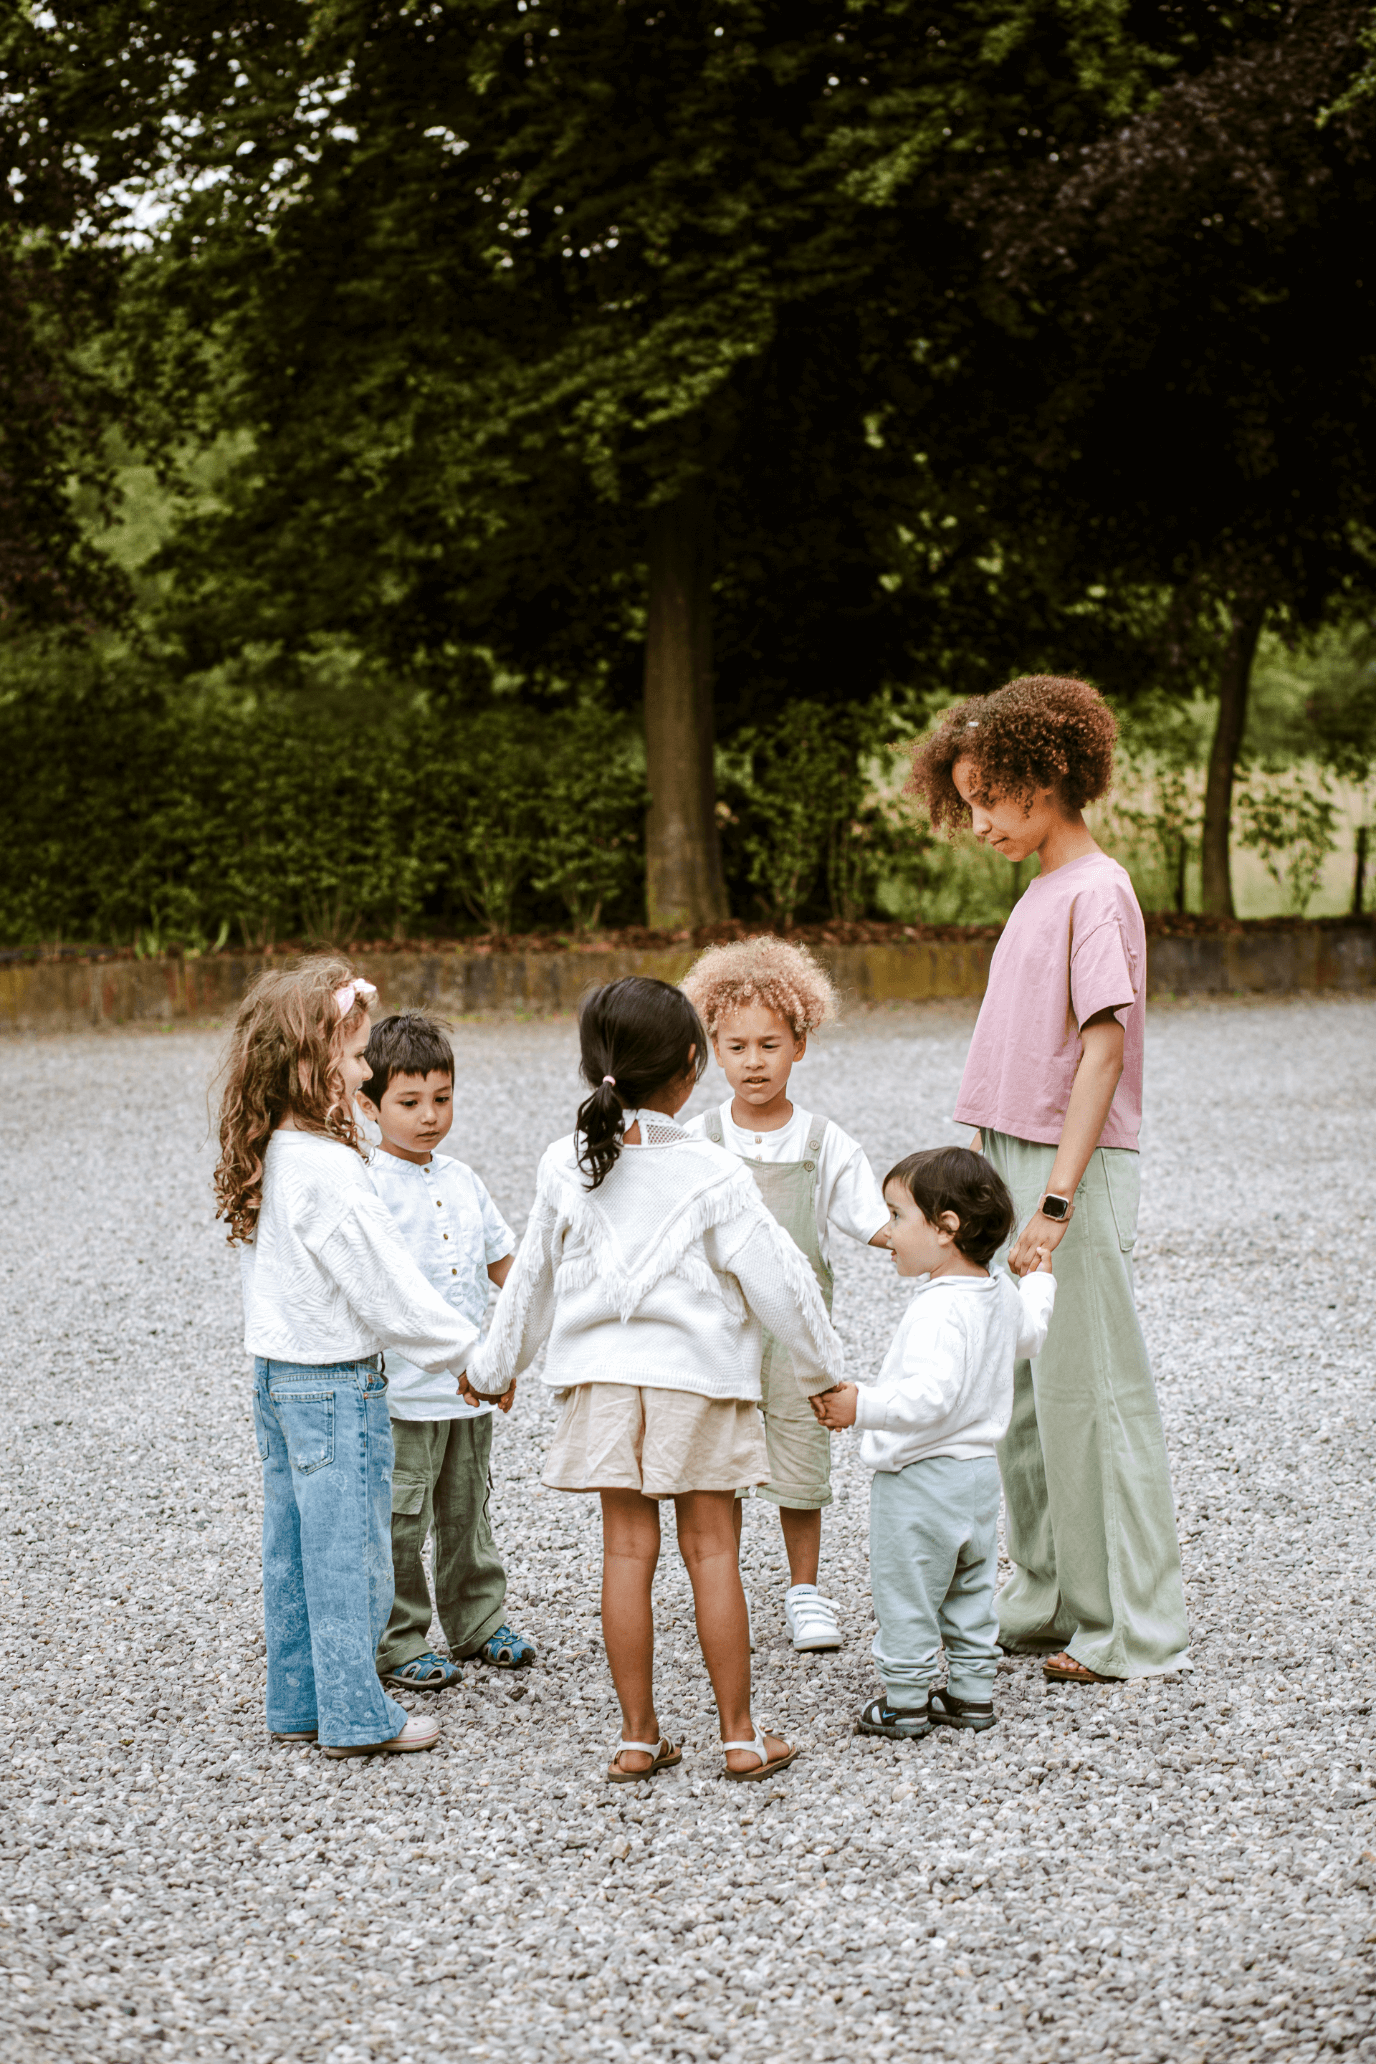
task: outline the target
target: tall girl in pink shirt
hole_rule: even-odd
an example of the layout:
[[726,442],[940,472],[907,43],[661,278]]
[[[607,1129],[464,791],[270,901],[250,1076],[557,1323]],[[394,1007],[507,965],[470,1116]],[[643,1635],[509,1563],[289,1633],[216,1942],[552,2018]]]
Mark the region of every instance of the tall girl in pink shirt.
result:
[[1161,1673],[1184,1660],[1188,1635],[1170,1472],[1152,1375],[1135,1308],[1131,1257],[1137,1226],[1146,960],[1145,930],[1130,878],[1093,839],[1081,811],[1110,785],[1117,725],[1097,692],[1079,680],[1033,676],[952,709],[915,753],[913,783],[938,828],[972,825],[977,838],[1015,864],[1035,852],[1041,869],[1016,905],[996,948],[955,1111],[1012,1192],[1019,1228],[1007,1257],[1015,1275],[1035,1267],[1038,1247],[1054,1250],[1058,1305],[1043,1351],[1016,1368],[1013,1416],[999,1453],[1014,1574],[998,1599],[1000,1641],[1006,1649],[1044,1654],[1048,1677],[1082,1683]]

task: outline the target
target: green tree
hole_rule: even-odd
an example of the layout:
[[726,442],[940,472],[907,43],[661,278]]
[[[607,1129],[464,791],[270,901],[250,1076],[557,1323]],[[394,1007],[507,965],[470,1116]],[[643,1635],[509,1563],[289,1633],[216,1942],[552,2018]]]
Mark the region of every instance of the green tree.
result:
[[96,12],[58,3],[32,31],[43,63],[32,91],[103,187],[166,210],[125,303],[134,388],[158,402],[165,438],[247,431],[245,456],[214,507],[186,520],[171,552],[183,665],[204,668],[247,640],[287,655],[344,635],[413,674],[443,673],[458,648],[479,642],[546,688],[594,675],[623,703],[641,664],[649,782],[648,897],[655,922],[713,918],[725,909],[711,782],[714,711],[745,722],[788,693],[864,701],[932,639],[953,557],[947,541],[923,587],[887,582],[900,527],[921,526],[949,490],[915,460],[940,391],[929,361],[958,337],[972,247],[950,216],[955,189],[1000,164],[1015,184],[1055,137],[1077,152],[1146,97],[1158,70],[1148,51],[1178,41],[1171,7],[1057,1],[702,0],[670,10],[579,0],[272,1],[252,10],[208,0],[112,0]]
[[50,128],[43,112],[56,52],[40,44],[28,15],[11,12],[0,23],[0,630],[10,637],[43,626],[79,624],[116,615],[127,604],[127,589],[108,559],[93,548],[80,508],[105,505],[112,482],[104,440],[115,405],[86,350],[93,332],[109,319],[120,270],[117,255],[79,233],[94,226],[89,168]]
[[[1232,792],[1245,729],[1251,668],[1263,622],[1302,632],[1376,586],[1376,468],[1366,427],[1376,395],[1376,269],[1361,261],[1375,202],[1376,98],[1350,90],[1366,74],[1371,8],[1354,0],[1292,0],[1292,5],[1241,7],[1221,19],[1208,61],[1185,69],[1113,132],[1031,171],[1018,191],[998,167],[960,201],[962,217],[985,229],[986,391],[999,396],[1021,375],[1025,406],[1009,426],[1004,464],[1018,454],[1020,500],[1051,507],[1036,519],[1042,593],[1073,599],[1084,580],[1154,592],[1162,598],[1153,654],[1157,673],[1192,694],[1210,670],[1219,713],[1209,758],[1202,837],[1204,910],[1232,915],[1229,851]],[[1014,516],[1001,480],[991,480],[991,496],[1010,530]],[[980,373],[977,359],[961,366],[962,393]],[[988,412],[971,411],[973,435],[988,426]]]

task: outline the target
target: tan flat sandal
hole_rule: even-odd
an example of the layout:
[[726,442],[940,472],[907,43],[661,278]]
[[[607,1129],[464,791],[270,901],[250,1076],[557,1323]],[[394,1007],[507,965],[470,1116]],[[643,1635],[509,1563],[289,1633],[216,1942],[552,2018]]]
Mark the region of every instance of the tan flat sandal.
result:
[[[628,1783],[646,1780],[662,1769],[676,1766],[682,1761],[682,1748],[669,1741],[667,1737],[661,1737],[657,1743],[622,1740],[605,1772],[606,1781],[610,1783]],[[650,1766],[643,1770],[625,1770],[620,1767],[620,1756],[627,1751],[646,1753],[653,1759]]]
[[752,1740],[736,1741],[724,1741],[721,1745],[724,1753],[735,1750],[750,1751],[759,1758],[759,1768],[738,1770],[726,1764],[723,1775],[730,1782],[760,1782],[772,1777],[789,1766],[799,1753],[798,1747],[789,1748],[787,1754],[772,1760],[768,1754],[765,1735],[757,1728]]
[[1090,1684],[1116,1683],[1122,1680],[1097,1674],[1065,1651],[1044,1661],[1043,1674],[1048,1680],[1067,1683]]

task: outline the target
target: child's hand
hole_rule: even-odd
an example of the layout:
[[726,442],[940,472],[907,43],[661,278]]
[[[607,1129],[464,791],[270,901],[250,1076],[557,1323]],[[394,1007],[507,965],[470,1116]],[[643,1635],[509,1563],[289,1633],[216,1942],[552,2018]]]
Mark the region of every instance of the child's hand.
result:
[[458,1390],[460,1398],[474,1407],[488,1406],[495,1403],[504,1413],[509,1411],[514,1400],[516,1389],[516,1381],[514,1377],[507,1391],[500,1397],[485,1396],[476,1392],[470,1384],[467,1372],[463,1372],[458,1379]]
[[842,1384],[827,1392],[811,1396],[808,1401],[817,1420],[830,1430],[844,1430],[855,1425],[857,1410],[857,1387],[852,1384]]
[[1037,1261],[1035,1272],[1053,1273],[1052,1262],[1052,1250],[1048,1247],[1043,1245],[1036,1248]]

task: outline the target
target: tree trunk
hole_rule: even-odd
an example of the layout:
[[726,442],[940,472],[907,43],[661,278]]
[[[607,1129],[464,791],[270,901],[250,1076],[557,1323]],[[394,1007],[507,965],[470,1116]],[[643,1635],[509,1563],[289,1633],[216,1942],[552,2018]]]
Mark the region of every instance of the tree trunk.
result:
[[1357,827],[1355,835],[1355,862],[1351,913],[1355,918],[1363,915],[1365,881],[1368,857],[1369,827],[1364,824]]
[[1251,669],[1265,613],[1264,605],[1249,603],[1233,611],[1230,632],[1220,671],[1218,719],[1209,757],[1202,837],[1202,910],[1207,915],[1232,918],[1235,914],[1230,873],[1231,804],[1236,765],[1245,728]]
[[651,512],[649,535],[649,603],[645,671],[645,729],[650,805],[647,822],[647,910],[651,927],[673,929],[717,922],[728,915],[715,812],[711,646],[711,503],[706,489],[696,484]]

